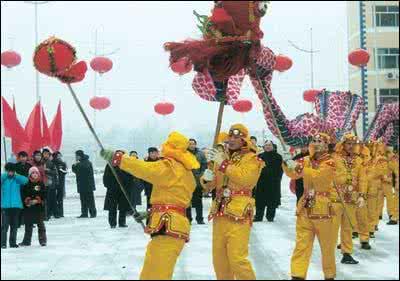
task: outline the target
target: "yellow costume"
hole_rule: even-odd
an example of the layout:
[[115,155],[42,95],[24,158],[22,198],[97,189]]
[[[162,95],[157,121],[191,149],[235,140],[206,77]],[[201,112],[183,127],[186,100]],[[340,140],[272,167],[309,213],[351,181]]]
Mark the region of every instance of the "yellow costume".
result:
[[[334,214],[332,205],[329,199],[330,191],[333,184],[335,173],[335,164],[330,155],[326,153],[317,159],[313,159],[313,150],[310,144],[310,152],[311,156],[304,158],[303,164],[298,164],[295,169],[291,169],[284,164],[283,165],[284,172],[292,179],[297,179],[303,177],[304,183],[304,193],[297,206],[296,235],[296,245],[291,260],[291,273],[292,277],[303,279],[307,278],[307,273],[313,248],[313,243],[316,236],[319,242],[322,253],[322,265],[324,274],[326,279],[333,279],[336,275],[335,250],[335,238],[333,220]],[[319,134],[328,142],[329,138],[326,134]]]
[[169,134],[168,140],[162,145],[162,160],[155,162],[146,162],[133,157],[116,153],[112,161],[113,165],[117,165],[123,170],[141,179],[153,184],[151,200],[152,208],[150,212],[150,218],[147,226],[145,232],[152,235],[152,239],[148,244],[143,268],[140,277],[141,280],[150,280],[171,279],[176,262],[185,244],[189,239],[190,225],[188,220],[185,215],[185,209],[189,206],[195,186],[195,180],[191,170],[199,168],[199,164],[194,156],[186,150],[189,144],[188,138],[176,132]]
[[256,185],[261,171],[264,166],[264,162],[258,159],[254,152],[249,149],[251,144],[247,128],[240,124],[232,126],[230,131],[235,130],[239,130],[246,144],[241,150],[228,154],[226,160],[222,162],[220,166],[215,165],[214,170],[214,177],[212,181],[206,181],[202,177],[201,182],[204,189],[209,190],[216,189],[216,199],[212,202],[212,206],[210,211],[209,220],[213,220],[213,261],[215,273],[218,280],[251,280],[255,279],[255,274],[248,258],[248,250],[249,240],[255,204],[252,194],[252,190]]
[[[335,233],[338,239],[339,227],[340,229],[341,252],[344,254],[351,254],[353,250],[352,234],[353,230],[351,226],[356,225],[356,209],[358,208],[357,204],[361,198],[366,199],[367,186],[366,171],[361,158],[355,154],[349,155],[344,151],[343,147],[345,142],[348,141],[352,142],[356,145],[357,139],[354,135],[346,134],[343,141],[336,146],[335,160],[336,174],[335,185],[331,193],[331,201],[335,204],[333,204],[336,216],[334,221],[335,229]],[[363,217],[359,222],[359,228],[363,230],[368,229],[368,223],[366,215],[366,212],[362,212]],[[363,231],[363,237],[361,237],[361,241],[368,241],[369,236]],[[354,144],[353,149],[357,148]],[[345,211],[347,212],[348,217],[346,216]],[[343,205],[341,200],[343,200]]]
[[398,154],[395,154],[392,150],[388,150],[387,157],[389,170],[394,174],[394,193],[391,214],[392,216],[391,220],[393,225],[395,221],[396,222],[398,222],[399,214],[399,161]]

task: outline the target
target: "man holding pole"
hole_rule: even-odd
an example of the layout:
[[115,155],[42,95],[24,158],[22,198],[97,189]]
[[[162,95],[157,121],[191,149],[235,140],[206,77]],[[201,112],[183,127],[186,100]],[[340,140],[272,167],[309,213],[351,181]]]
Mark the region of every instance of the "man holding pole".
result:
[[335,229],[335,233],[338,237],[340,227],[340,246],[343,257],[340,263],[349,264],[358,264],[358,261],[354,260],[352,256],[353,249],[352,234],[356,220],[356,208],[363,208],[366,202],[367,182],[368,182],[363,164],[363,160],[355,154],[358,138],[352,134],[346,134],[343,139],[336,147],[335,159],[336,173],[336,180],[330,198],[333,205],[336,216],[334,221]]
[[264,162],[258,159],[255,153],[251,150],[252,146],[249,136],[248,128],[241,124],[232,125],[229,131],[228,144],[228,152],[220,152],[215,148],[208,153],[208,160],[213,162],[213,169],[206,170],[201,180],[202,187],[208,191],[216,188],[216,197],[213,201],[209,217],[209,221],[213,219],[213,261],[215,273],[218,280],[254,280],[256,277],[248,256],[249,241],[255,203],[252,197],[252,191],[256,184],[262,169],[264,166]]

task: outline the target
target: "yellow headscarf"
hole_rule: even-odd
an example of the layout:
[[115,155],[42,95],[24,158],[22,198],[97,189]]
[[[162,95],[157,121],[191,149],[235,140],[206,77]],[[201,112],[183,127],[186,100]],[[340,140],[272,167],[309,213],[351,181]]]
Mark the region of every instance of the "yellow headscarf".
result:
[[189,145],[189,139],[183,135],[178,132],[172,132],[168,137],[167,141],[162,145],[161,152],[162,156],[167,158],[171,158],[179,162],[184,165],[187,170],[191,170],[200,168],[200,165],[197,160],[195,156],[187,150]]
[[351,133],[349,133],[344,135],[342,141],[336,144],[335,150],[337,153],[341,153],[343,151],[343,147],[344,143],[349,142],[353,143],[353,151],[355,154],[359,154],[361,153],[360,148],[357,144],[359,144],[359,140],[358,137]]
[[[329,144],[331,141],[331,137],[327,134],[323,133],[319,133],[312,138],[314,139],[321,139],[327,144]],[[315,153],[315,148],[313,144],[312,143],[309,145],[309,149],[310,157],[313,158]]]
[[242,139],[244,140],[246,144],[248,149],[250,149],[254,151],[257,151],[256,147],[252,144],[250,139],[249,132],[248,128],[242,124],[238,123],[231,126],[229,131],[235,130],[239,130],[240,131],[242,135]]

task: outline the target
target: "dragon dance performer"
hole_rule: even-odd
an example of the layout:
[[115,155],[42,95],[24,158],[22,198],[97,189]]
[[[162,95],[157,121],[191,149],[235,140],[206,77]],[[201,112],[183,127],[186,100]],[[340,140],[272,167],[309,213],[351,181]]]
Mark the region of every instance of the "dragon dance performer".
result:
[[146,255],[142,271],[140,277],[141,280],[159,280],[172,279],[174,268],[177,260],[184,246],[185,242],[189,242],[190,225],[186,215],[186,209],[190,204],[195,187],[195,180],[192,173],[192,169],[198,169],[200,166],[193,154],[187,151],[189,144],[189,140],[184,136],[177,132],[172,132],[169,136],[167,140],[162,146],[162,160],[155,162],[148,162],[116,152],[108,150],[103,150],[101,154],[103,158],[123,170],[154,185],[151,198],[151,207],[149,222],[145,230],[152,238],[147,247]]
[[334,212],[329,197],[335,176],[335,163],[328,151],[328,146],[330,142],[330,138],[327,134],[321,133],[314,137],[309,146],[310,156],[304,157],[302,162],[295,162],[291,160],[283,164],[284,171],[290,178],[295,179],[303,178],[304,184],[304,192],[298,203],[296,213],[297,218],[296,223],[296,245],[291,260],[291,272],[292,280],[304,280],[307,276],[308,269],[310,262],[315,236],[317,236],[320,246],[322,254],[322,266],[324,274],[326,280],[333,280],[336,275],[335,248],[334,219]]
[[209,220],[213,220],[213,263],[216,276],[218,280],[254,280],[256,277],[251,264],[248,258],[248,251],[250,234],[254,212],[255,202],[252,196],[252,191],[256,184],[264,164],[256,155],[252,149],[252,144],[249,137],[248,129],[243,124],[235,124],[229,129],[228,146],[228,152],[220,152],[215,149],[209,152],[209,160],[214,162],[214,170],[207,170],[200,181],[204,189],[209,190],[216,189],[216,197],[213,201],[209,216]]
[[368,167],[372,168],[373,164],[371,161],[371,154],[368,148],[364,144],[359,141],[355,144],[354,151],[355,155],[362,159],[362,166],[364,167],[367,184],[366,195],[366,204],[360,208],[355,208],[355,223],[353,231],[353,238],[360,238],[361,245],[361,249],[368,250],[372,249],[369,243],[370,233],[370,222],[376,212],[376,200],[377,194],[376,187],[370,185],[370,180],[374,180],[376,172],[374,169],[369,170]]
[[393,152],[389,158],[389,166],[392,171],[393,171],[394,175],[394,207],[393,214],[391,220],[386,224],[391,225],[396,225],[398,224],[399,216],[399,154],[393,151]]
[[[351,134],[346,134],[341,142],[336,145],[335,161],[336,171],[336,176],[335,185],[332,189],[331,198],[336,216],[334,221],[336,238],[338,241],[339,231],[340,227],[340,246],[343,257],[341,262],[345,264],[358,264],[358,261],[354,260],[351,255],[353,251],[352,228],[355,224],[356,220],[356,209],[364,207],[366,200],[367,184],[367,180],[363,164],[363,160],[355,154],[356,146],[358,138]],[[367,224],[367,220],[365,217],[360,223]],[[365,229],[366,225],[360,225],[360,228]]]
[[[386,164],[386,170],[384,175],[382,178],[382,191],[379,195],[378,200],[378,210],[380,214],[380,218],[382,218],[384,203],[386,198],[386,207],[388,215],[390,220],[388,224],[391,225],[396,225],[398,221],[393,219],[393,216],[395,216],[395,196],[393,190],[393,173],[396,173],[396,165],[393,159],[394,154],[393,154],[392,150],[387,147],[383,142],[378,142],[378,150],[384,157]],[[398,168],[397,171],[398,174]]]

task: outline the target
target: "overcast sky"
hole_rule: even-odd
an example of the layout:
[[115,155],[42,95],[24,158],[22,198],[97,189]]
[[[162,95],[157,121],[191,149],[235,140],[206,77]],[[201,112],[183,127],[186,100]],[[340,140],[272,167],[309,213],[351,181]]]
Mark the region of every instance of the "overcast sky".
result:
[[[214,1],[156,2],[120,2],[52,1],[39,6],[39,42],[53,35],[69,42],[76,47],[78,58],[89,62],[93,56],[95,28],[98,29],[98,47],[100,52],[119,51],[110,56],[114,64],[113,69],[98,79],[98,95],[106,95],[111,99],[112,107],[97,114],[96,126],[99,130],[106,131],[112,128],[130,129],[146,126],[165,126],[182,131],[187,134],[194,134],[203,127],[209,127],[210,132],[214,130],[218,104],[204,101],[193,92],[191,85],[193,73],[180,77],[168,69],[168,54],[162,48],[164,42],[200,37],[192,11],[195,10],[201,14],[209,14]],[[310,56],[295,49],[288,43],[289,39],[302,48],[310,48],[310,28],[313,29],[314,48],[320,51],[314,57],[315,88],[347,89],[347,26],[345,1],[297,2],[271,2],[269,13],[262,19],[263,43],[277,53],[282,53],[291,57],[294,63],[293,67],[285,73],[275,73],[272,84],[274,95],[288,117],[292,118],[310,110],[310,105],[303,101],[302,92],[310,87]],[[19,117],[24,125],[35,101],[35,73],[32,62],[32,56],[35,45],[34,30],[34,6],[23,2],[1,1],[1,52],[11,48],[22,55],[22,64],[11,71],[1,69],[2,93],[9,101],[14,93]],[[53,119],[59,99],[62,99],[65,134],[73,134],[70,128],[85,129],[85,125],[66,87],[56,80],[40,75],[40,92],[48,119]],[[227,128],[232,122],[244,122],[253,130],[261,130],[266,127],[256,95],[246,78],[241,97],[254,101],[254,111],[244,115],[234,112],[230,107],[226,110],[223,128]],[[94,73],[90,68],[84,81],[73,86],[92,119],[93,114],[88,101],[94,94]],[[173,114],[165,118],[155,115],[153,108],[154,104],[163,100],[175,103],[176,109]]]

